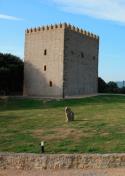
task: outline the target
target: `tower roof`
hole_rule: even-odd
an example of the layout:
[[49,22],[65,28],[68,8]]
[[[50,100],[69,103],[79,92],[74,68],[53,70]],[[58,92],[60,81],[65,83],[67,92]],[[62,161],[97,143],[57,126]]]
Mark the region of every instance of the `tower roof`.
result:
[[90,32],[74,26],[75,25],[73,25],[66,23],[59,23],[61,24],[48,25],[39,27],[35,28],[37,27],[34,28],[26,29],[26,34],[29,34],[33,32],[38,32],[42,31],[53,30],[63,28],[64,29],[68,29],[72,31],[77,32],[84,35],[85,36],[87,36],[96,40],[99,40],[99,36],[94,34]]

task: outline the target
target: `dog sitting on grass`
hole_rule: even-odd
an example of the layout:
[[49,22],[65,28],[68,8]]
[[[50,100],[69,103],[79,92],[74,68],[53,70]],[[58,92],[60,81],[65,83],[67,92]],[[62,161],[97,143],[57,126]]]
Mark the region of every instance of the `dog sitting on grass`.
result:
[[72,111],[69,107],[65,107],[65,112],[66,118],[66,122],[69,122],[74,121],[74,112],[72,112]]

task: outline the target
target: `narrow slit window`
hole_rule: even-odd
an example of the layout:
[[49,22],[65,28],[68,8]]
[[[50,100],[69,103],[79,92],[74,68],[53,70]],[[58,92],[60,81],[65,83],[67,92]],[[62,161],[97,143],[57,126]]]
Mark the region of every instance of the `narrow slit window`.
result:
[[85,53],[81,52],[81,57],[84,58],[84,54]]
[[46,71],[46,65],[44,65],[44,71]]
[[52,81],[50,81],[49,84],[50,87],[54,86],[53,85]]
[[45,48],[44,53],[44,55],[47,55],[47,50]]
[[97,57],[93,56],[93,60],[97,59],[95,58]]

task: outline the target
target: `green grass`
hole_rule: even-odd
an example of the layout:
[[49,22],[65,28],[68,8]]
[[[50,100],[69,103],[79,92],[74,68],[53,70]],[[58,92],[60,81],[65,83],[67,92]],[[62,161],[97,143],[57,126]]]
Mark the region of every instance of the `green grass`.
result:
[[[45,147],[46,153],[98,153],[125,152],[125,96],[111,95],[106,95],[104,96],[100,96],[88,98],[81,99],[63,100],[45,100],[23,99],[12,98],[0,100],[0,151],[13,152],[29,152],[40,153],[40,143],[43,139],[45,142]],[[65,123],[65,117],[64,110],[65,106],[70,106],[75,113],[75,121],[70,123]]]

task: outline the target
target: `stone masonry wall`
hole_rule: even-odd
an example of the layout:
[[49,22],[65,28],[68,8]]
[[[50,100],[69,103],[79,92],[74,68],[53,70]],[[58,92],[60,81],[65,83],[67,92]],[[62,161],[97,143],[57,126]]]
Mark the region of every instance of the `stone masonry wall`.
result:
[[93,94],[98,92],[98,54],[99,44],[99,40],[96,39],[86,35],[83,35],[75,31],[73,31],[66,29],[65,32],[65,43],[64,47],[65,52],[64,57],[65,61],[64,62],[64,86],[65,96],[80,95],[89,94]]
[[[24,76],[24,93],[25,95],[29,95],[47,97],[62,97],[63,85],[63,66],[64,36],[64,29],[62,28],[56,28],[51,30],[44,29],[46,30],[41,30],[26,32],[25,41],[25,45]],[[51,86],[49,85],[52,84]]]
[[125,154],[79,154],[46,154],[42,155],[38,154],[26,154],[0,153],[0,169],[22,169],[26,170],[35,169],[95,169],[100,169],[105,168],[103,169],[110,168],[120,168],[125,167]]

